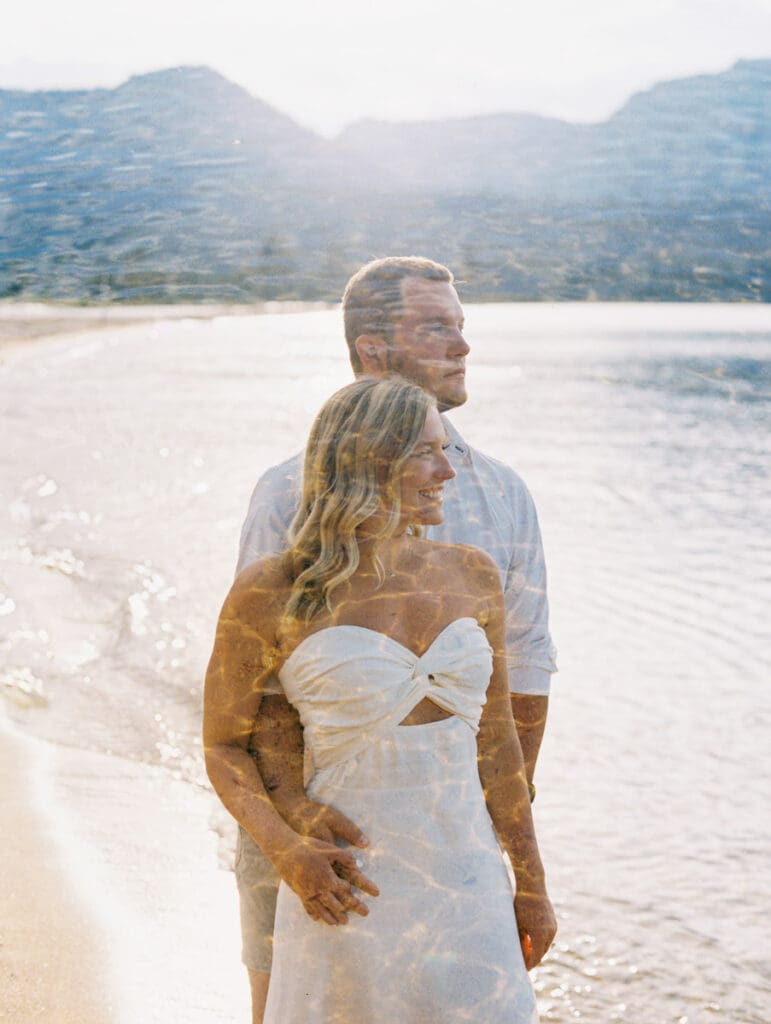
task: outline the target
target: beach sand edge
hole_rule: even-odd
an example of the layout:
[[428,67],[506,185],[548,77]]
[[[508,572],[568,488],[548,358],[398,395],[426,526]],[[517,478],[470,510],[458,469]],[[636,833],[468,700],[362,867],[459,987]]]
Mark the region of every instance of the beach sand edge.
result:
[[304,301],[267,301],[250,304],[179,304],[137,305],[127,304],[80,306],[73,306],[36,302],[12,302],[0,300],[0,361],[33,342],[40,343],[57,339],[64,335],[77,335],[93,331],[122,329],[160,321],[183,320],[210,320],[222,317],[237,317],[309,312],[335,308],[335,303]]
[[99,1024],[112,1019],[112,1002],[104,956],[105,943],[98,924],[78,896],[61,860],[57,847],[36,801],[34,776],[41,771],[41,744],[19,733],[4,721],[0,721],[0,772],[5,784],[0,809],[0,828],[5,838],[0,875],[0,903],[3,907],[2,941],[0,945],[0,987],[4,1020],[12,1024],[33,1024],[38,1021],[55,1021],[59,1024]]
[[54,744],[25,734],[0,712],[1,768],[6,785],[0,820],[5,836],[18,835],[18,843],[3,843],[0,899],[5,909],[0,952],[0,1020],[9,1024],[157,1024],[183,1019],[188,1024],[239,1024],[249,1018],[247,974],[240,961],[240,937],[235,880],[230,870],[229,842],[220,836],[223,819],[235,825],[204,788],[176,779],[159,766]]

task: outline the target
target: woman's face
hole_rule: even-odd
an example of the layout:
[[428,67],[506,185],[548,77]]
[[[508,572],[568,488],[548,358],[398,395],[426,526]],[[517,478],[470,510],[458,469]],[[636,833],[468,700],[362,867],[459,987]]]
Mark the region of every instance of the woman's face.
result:
[[414,450],[408,458],[401,476],[400,486],[402,522],[406,525],[436,525],[443,521],[442,507],[444,483],[456,475],[445,453],[447,435],[438,411],[433,405],[428,412],[421,436]]

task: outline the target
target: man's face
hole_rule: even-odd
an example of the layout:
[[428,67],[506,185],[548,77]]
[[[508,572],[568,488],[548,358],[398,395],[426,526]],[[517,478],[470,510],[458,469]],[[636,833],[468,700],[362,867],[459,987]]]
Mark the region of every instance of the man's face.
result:
[[419,277],[409,277],[402,281],[402,313],[394,326],[388,349],[389,369],[420,385],[435,397],[441,412],[462,405],[467,399],[465,384],[465,358],[470,350],[463,336],[464,314],[456,292],[451,283],[426,280]]

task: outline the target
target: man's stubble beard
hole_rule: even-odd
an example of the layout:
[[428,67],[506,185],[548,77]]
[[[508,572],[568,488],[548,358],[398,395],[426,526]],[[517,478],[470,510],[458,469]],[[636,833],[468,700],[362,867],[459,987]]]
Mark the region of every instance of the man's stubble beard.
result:
[[391,340],[386,338],[386,372],[398,374],[410,382],[419,386],[436,400],[438,411],[442,413],[448,412],[465,404],[468,400],[467,392],[462,399],[445,399],[429,388],[423,380],[416,379],[395,363],[396,350],[392,345]]

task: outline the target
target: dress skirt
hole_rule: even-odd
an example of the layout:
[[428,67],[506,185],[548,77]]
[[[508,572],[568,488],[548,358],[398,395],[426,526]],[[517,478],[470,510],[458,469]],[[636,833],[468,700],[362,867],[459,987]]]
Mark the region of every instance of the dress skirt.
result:
[[372,845],[356,854],[362,870],[379,887],[380,897],[365,897],[370,913],[366,919],[350,913],[348,925],[331,926],[311,919],[292,890],[282,882],[279,890],[274,938],[274,959],[264,1024],[510,1024],[534,1024],[538,1019],[533,991],[523,962],[513,906],[512,884],[489,817],[478,775],[475,734],[466,722],[454,717],[420,726],[397,726],[350,760],[315,774],[308,788],[309,797],[338,808],[364,830]]

